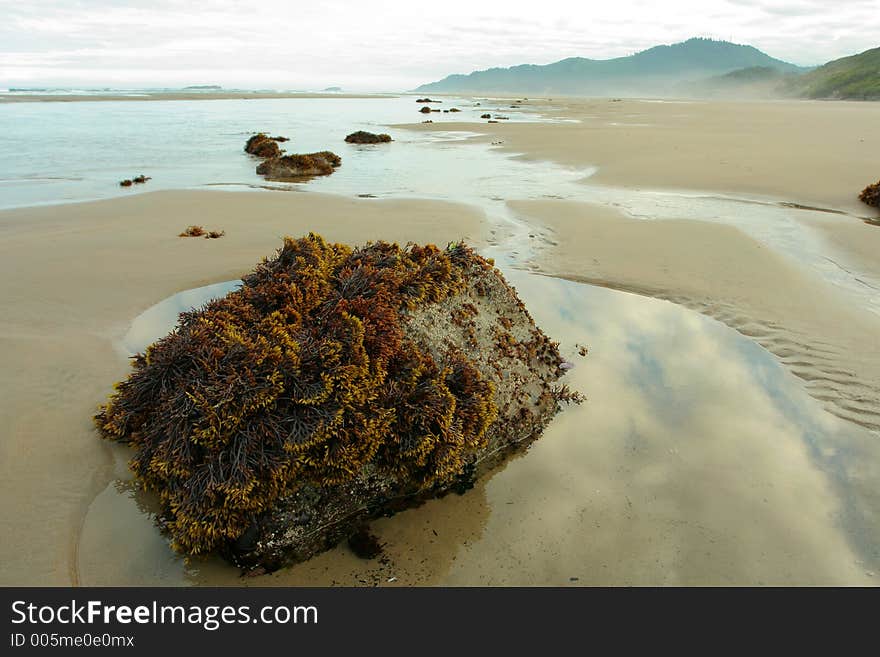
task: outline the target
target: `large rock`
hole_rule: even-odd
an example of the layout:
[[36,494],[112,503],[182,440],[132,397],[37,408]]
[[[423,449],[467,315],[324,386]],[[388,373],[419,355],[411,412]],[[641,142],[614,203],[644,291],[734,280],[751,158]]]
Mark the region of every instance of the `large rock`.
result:
[[536,438],[563,402],[578,397],[555,383],[564,370],[557,346],[538,329],[514,291],[492,265],[464,245],[408,247],[379,242],[354,249],[313,236],[285,240],[283,248],[243,279],[243,288],[182,316],[178,328],[135,359],[134,370],[95,418],[103,436],[130,444],[136,450],[130,464],[139,483],[157,493],[163,507],[162,524],[177,549],[187,554],[217,551],[244,568],[269,570],[310,557],[355,534],[370,519],[454,490],[464,492],[487,466]]
[[870,206],[880,208],[880,180],[878,182],[867,186],[859,195],[859,199]]
[[384,143],[392,141],[390,135],[384,133],[380,134],[371,133],[366,131],[357,131],[350,134],[345,137],[345,143],[365,144]]
[[341,158],[328,150],[309,154],[295,154],[272,158],[263,161],[256,169],[256,173],[272,179],[294,179],[318,176],[331,174],[341,163]]

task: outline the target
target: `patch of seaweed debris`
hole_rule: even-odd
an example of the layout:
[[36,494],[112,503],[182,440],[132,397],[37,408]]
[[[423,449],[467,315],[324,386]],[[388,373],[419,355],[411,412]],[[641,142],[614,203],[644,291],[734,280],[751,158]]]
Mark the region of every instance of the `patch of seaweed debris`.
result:
[[207,230],[202,226],[198,225],[191,225],[177,236],[182,237],[203,237],[207,239],[216,239],[225,236],[225,231]]
[[860,193],[859,198],[860,200],[870,206],[880,208],[880,181],[876,182],[878,183],[870,184]]

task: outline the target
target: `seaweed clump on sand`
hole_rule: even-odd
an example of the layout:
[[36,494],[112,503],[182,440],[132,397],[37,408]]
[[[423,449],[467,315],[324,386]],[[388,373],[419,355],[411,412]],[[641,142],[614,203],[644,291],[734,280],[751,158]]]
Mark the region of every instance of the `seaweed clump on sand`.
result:
[[867,186],[859,195],[860,200],[870,206],[880,208],[880,180],[878,182]]
[[133,369],[94,418],[101,434],[135,449],[130,465],[139,484],[160,496],[163,526],[178,551],[194,554],[217,550],[233,562],[257,572],[306,559],[356,534],[369,520],[452,490],[464,490],[491,460],[533,440],[563,403],[579,397],[554,382],[564,373],[557,346],[537,328],[513,290],[493,266],[462,243],[445,248],[373,242],[359,248],[327,243],[318,235],[285,239],[282,248],[243,278],[243,287],[181,316],[177,328],[133,359]]
[[370,144],[391,142],[392,140],[391,136],[385,133],[379,134],[372,133],[365,131],[357,131],[350,134],[345,137],[345,142],[359,144]]
[[191,225],[177,236],[182,237],[203,237],[207,239],[217,239],[225,236],[225,231],[207,230],[202,226],[198,225]]

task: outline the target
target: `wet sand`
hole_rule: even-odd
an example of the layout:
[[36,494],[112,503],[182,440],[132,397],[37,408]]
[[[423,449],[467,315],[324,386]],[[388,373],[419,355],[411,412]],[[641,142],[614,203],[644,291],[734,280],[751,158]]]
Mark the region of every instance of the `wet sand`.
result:
[[[880,216],[879,212],[857,201],[858,192],[879,178],[877,155],[880,150],[880,103],[860,102],[796,101],[727,102],[713,101],[650,102],[631,99],[557,99],[550,103],[539,98],[522,103],[524,111],[540,105],[551,116],[581,121],[548,125],[517,123],[480,124],[479,131],[493,141],[503,141],[499,148],[533,161],[550,161],[574,167],[597,166],[598,170],[590,182],[630,188],[699,190],[766,197],[821,207],[845,210],[866,216]],[[411,129],[432,130],[435,126],[416,124]],[[475,125],[461,123],[462,130]],[[452,124],[444,124],[444,129],[455,129]]]
[[[4,366],[0,385],[0,531],[0,584],[57,585],[77,583],[77,543],[86,508],[111,479],[118,450],[96,438],[90,418],[111,389],[112,383],[125,375],[129,365],[116,345],[136,315],[164,297],[184,289],[241,276],[281,244],[281,236],[318,230],[328,239],[357,243],[380,237],[404,242],[413,240],[443,243],[464,238],[479,245],[482,237],[482,214],[469,208],[445,203],[346,199],[315,194],[288,193],[171,191],[139,194],[128,199],[0,211],[0,298],[6,311],[0,319],[0,361]],[[176,235],[192,222],[227,231],[223,239],[180,238]]]
[[[610,325],[566,323],[549,311],[567,301],[538,287],[526,298],[548,335],[587,341],[594,355],[573,371],[592,401],[561,416],[532,450],[462,497],[450,496],[375,524],[376,532],[389,543],[389,563],[364,565],[342,547],[291,570],[246,582],[250,584],[643,584],[872,583],[879,542],[875,509],[880,508],[880,459],[873,434],[821,411],[796,380],[785,386],[786,405],[761,387],[769,364],[754,372],[728,353],[715,360],[734,364],[723,370],[710,358],[727,338],[700,323],[710,321],[661,301],[639,298]],[[9,310],[0,321],[2,465],[0,584],[241,584],[237,572],[215,561],[190,563],[173,556],[138,505],[150,505],[126,489],[125,449],[98,440],[89,420],[93,410],[128,367],[116,344],[138,312],[176,291],[238,277],[276,246],[281,235],[318,229],[330,239],[354,242],[378,238],[444,242],[465,236],[480,242],[487,227],[480,212],[452,204],[348,199],[299,193],[155,192],[118,200],[0,212],[0,298]],[[809,392],[837,414],[870,426],[875,421],[880,373],[877,320],[815,277],[732,227],[689,221],[640,222],[588,204],[541,201],[510,203],[512,211],[554,233],[533,263],[545,272],[667,299],[711,315],[761,343],[807,383]],[[802,103],[788,115],[804,118],[799,128],[785,127],[786,103],[767,103],[753,109],[758,132],[742,118],[745,104],[665,104],[569,100],[557,113],[596,112],[606,124],[496,125],[479,127],[510,151],[580,167],[598,165],[602,184],[652,188],[666,186],[748,194],[864,213],[849,197],[873,177],[877,109],[867,105]],[[848,258],[875,272],[877,230],[848,215],[806,220]],[[659,419],[676,408],[653,404],[643,379],[654,363],[631,349],[634,342],[675,355],[656,387],[694,401],[685,418]],[[228,231],[222,240],[180,239],[176,234],[192,222]],[[654,130],[606,125],[621,112],[656,122]],[[594,313],[623,302],[609,290]],[[107,560],[108,545],[125,556]]]
[[[576,119],[578,123],[469,125],[505,152],[532,162],[546,161],[595,172],[582,182],[589,188],[697,192],[776,204],[794,204],[839,212],[799,212],[793,229],[819,240],[823,264],[849,272],[871,297],[880,299],[880,230],[860,219],[880,216],[880,212],[858,201],[859,190],[879,176],[876,153],[880,151],[880,103],[801,101],[659,101],[561,98],[553,101],[530,99],[520,105],[526,110],[539,105],[554,117]],[[804,379],[816,398],[835,414],[880,431],[880,342],[877,316],[818,278],[794,257],[775,253],[716,216],[710,222],[673,220],[645,221],[624,216],[615,205],[546,201],[510,204],[526,219],[553,229],[552,243],[531,265],[543,272],[675,301],[720,320],[758,341]],[[433,126],[415,124],[411,130],[435,130]]]
[[[302,564],[264,576],[244,579],[218,558],[185,560],[173,556],[150,520],[151,499],[132,491],[119,447],[114,480],[87,510],[79,543],[78,574],[82,584],[299,585],[544,585],[871,584],[878,565],[880,445],[868,432],[825,413],[771,355],[724,325],[667,302],[512,270],[509,275],[538,323],[552,336],[563,339],[563,352],[575,365],[566,382],[589,395],[585,404],[563,411],[528,451],[513,458],[462,496],[454,494],[374,523],[371,527],[385,547],[382,558],[362,561],[343,545]],[[588,345],[590,354],[581,358],[575,344]]]
[[[633,219],[606,207],[563,201],[510,202],[510,207],[528,221],[549,227],[554,244],[536,261],[541,270],[548,274],[673,301],[715,318],[758,342],[802,379],[810,391],[832,413],[875,430],[880,430],[880,317],[849,302],[845,293],[798,269],[795,265],[733,227],[694,221]],[[838,240],[838,247],[860,249],[873,238],[880,247],[880,230],[862,223],[842,221],[844,230],[827,229]]]

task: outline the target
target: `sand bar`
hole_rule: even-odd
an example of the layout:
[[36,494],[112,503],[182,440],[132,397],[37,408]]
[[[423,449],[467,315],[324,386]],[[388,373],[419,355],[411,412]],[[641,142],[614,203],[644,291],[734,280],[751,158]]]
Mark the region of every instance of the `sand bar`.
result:
[[[727,102],[711,101],[653,102],[625,99],[615,102],[609,99],[559,99],[549,104],[539,100],[523,102],[523,109],[529,111],[533,103],[545,109],[550,116],[577,119],[578,123],[539,124],[517,123],[478,124],[493,141],[503,141],[501,148],[531,160],[547,160],[574,167],[598,166],[599,170],[590,182],[634,188],[666,188],[771,197],[781,200],[849,211],[867,216],[880,214],[860,203],[856,195],[868,184],[880,178],[876,153],[880,152],[880,103],[801,101]],[[413,130],[433,130],[437,126],[414,124]],[[455,129],[455,124],[444,123],[442,129]],[[462,130],[476,124],[461,124]]]

